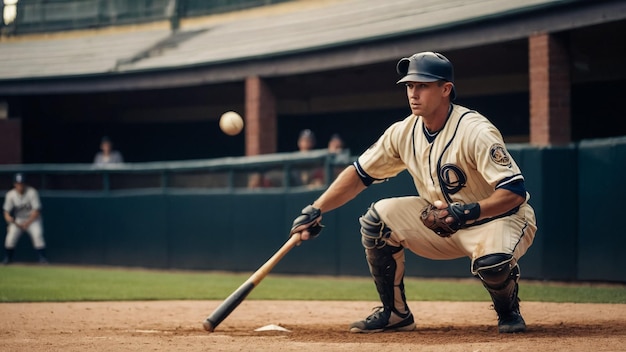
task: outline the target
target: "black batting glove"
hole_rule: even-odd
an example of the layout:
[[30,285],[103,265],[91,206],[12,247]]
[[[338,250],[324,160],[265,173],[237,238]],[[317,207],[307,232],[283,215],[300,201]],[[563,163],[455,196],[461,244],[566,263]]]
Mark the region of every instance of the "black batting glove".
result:
[[320,209],[316,208],[311,205],[309,205],[302,209],[301,213],[294,221],[290,232],[290,236],[296,233],[299,233],[305,230],[309,232],[310,238],[312,239],[318,236],[324,226],[320,223],[321,221],[321,213]]
[[[458,203],[450,203],[447,208],[448,214],[446,218],[446,223],[448,223],[450,227],[456,231],[464,227],[467,223],[469,221],[478,219],[480,216],[480,205],[477,203],[464,204]],[[453,218],[452,222],[449,221],[449,217]]]

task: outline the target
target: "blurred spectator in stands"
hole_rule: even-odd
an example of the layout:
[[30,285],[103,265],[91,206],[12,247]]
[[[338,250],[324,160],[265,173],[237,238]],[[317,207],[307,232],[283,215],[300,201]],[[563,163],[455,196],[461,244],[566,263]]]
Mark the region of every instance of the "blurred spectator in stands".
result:
[[309,129],[305,129],[300,132],[299,137],[297,142],[298,148],[300,152],[304,152],[308,151],[313,150],[316,144],[316,138],[314,132]]
[[124,163],[122,155],[119,151],[113,149],[113,144],[110,138],[106,136],[104,136],[101,141],[100,148],[101,149],[95,156],[93,164],[99,167],[106,167],[112,165],[118,165]]
[[339,134],[335,133],[331,137],[328,143],[328,151],[331,153],[336,154],[335,162],[342,163],[349,163],[350,150],[345,147],[344,141]]
[[[324,168],[316,165],[305,165],[302,167],[296,167],[294,174],[294,186],[302,186],[319,187],[324,185]],[[297,143],[300,152],[305,153],[313,150],[316,144],[316,138],[314,132],[309,129],[305,129],[300,132]]]
[[268,178],[266,178],[264,174],[260,172],[251,172],[248,176],[248,182],[247,187],[250,189],[257,189],[262,188],[271,187],[271,184]]
[[15,247],[20,237],[23,232],[28,232],[31,238],[32,244],[38,254],[39,262],[46,265],[48,262],[45,252],[46,245],[43,235],[43,229],[41,217],[41,202],[37,190],[30,186],[26,185],[24,174],[18,173],[14,175],[14,188],[8,191],[6,194],[3,206],[4,219],[8,225],[5,241],[5,247],[6,255],[3,261],[5,265],[12,262]]
[[334,177],[338,176],[338,175],[346,166],[350,161],[350,157],[349,150],[345,148],[345,145],[343,140],[339,134],[335,133],[330,137],[328,144],[328,151],[336,157],[331,161],[335,164],[333,168],[333,173]]
[[338,154],[342,152],[344,148],[344,142],[340,135],[336,133],[331,136],[331,137],[328,143],[328,152]]

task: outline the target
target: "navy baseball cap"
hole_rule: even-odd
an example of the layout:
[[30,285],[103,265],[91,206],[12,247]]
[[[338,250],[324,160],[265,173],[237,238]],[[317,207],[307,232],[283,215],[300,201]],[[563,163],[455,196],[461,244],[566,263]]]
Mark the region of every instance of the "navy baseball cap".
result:
[[456,90],[454,84],[454,71],[453,66],[449,60],[442,54],[433,52],[423,52],[412,55],[410,58],[403,58],[397,63],[396,72],[403,77],[397,81],[397,84],[403,83],[411,81],[416,82],[433,82],[441,80],[453,83],[453,85],[450,97],[453,101],[456,97]]
[[25,176],[21,173],[16,173],[14,176],[14,183],[24,183],[25,181]]

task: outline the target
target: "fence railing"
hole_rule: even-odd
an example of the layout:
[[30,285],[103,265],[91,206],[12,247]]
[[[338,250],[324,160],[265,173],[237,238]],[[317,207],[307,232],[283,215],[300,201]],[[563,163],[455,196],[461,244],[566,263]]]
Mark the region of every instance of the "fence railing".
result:
[[26,177],[27,183],[41,191],[84,191],[107,192],[125,190],[199,190],[221,192],[246,191],[266,191],[299,188],[321,188],[327,186],[338,173],[353,160],[348,153],[340,154],[332,154],[323,149],[304,153],[280,153],[246,157],[234,157],[204,160],[134,163],[127,163],[103,167],[99,167],[89,164],[36,164],[0,165],[0,185],[4,189],[11,189],[14,174],[21,171]]

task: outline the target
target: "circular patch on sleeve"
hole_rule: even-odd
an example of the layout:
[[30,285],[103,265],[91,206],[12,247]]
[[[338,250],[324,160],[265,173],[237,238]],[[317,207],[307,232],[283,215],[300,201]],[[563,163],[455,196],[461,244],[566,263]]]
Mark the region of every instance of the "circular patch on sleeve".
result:
[[505,148],[502,144],[496,143],[491,146],[490,151],[490,157],[492,161],[500,165],[505,166],[511,166],[511,159],[508,154]]

